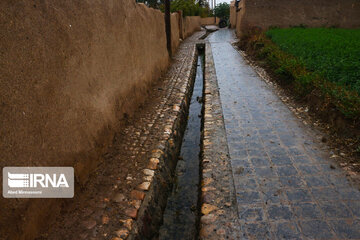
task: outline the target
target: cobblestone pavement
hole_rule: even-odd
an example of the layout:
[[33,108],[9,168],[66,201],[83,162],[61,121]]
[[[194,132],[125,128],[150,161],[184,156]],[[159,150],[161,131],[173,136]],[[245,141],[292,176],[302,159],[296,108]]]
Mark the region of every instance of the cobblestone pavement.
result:
[[349,182],[346,177],[346,172],[339,167],[330,157],[329,150],[315,141],[316,133],[299,121],[274,92],[256,73],[245,61],[241,55],[232,47],[231,42],[235,41],[233,31],[226,29],[222,29],[210,35],[209,40],[211,44],[222,105],[236,193],[236,199],[240,229],[243,239],[360,239],[360,193],[357,187]]
[[[206,32],[200,31],[183,41],[174,57],[166,74],[156,83],[151,88],[145,102],[128,121],[125,127],[117,132],[112,145],[104,156],[102,162],[84,186],[76,185],[75,198],[64,200],[64,206],[60,214],[56,218],[56,222],[40,236],[36,239],[102,239],[109,240],[132,239],[138,233],[151,235],[161,219],[161,209],[156,208],[152,201],[156,200],[159,206],[162,200],[156,196],[166,196],[168,178],[161,178],[169,172],[164,166],[173,164],[170,155],[175,153],[175,140],[180,138],[181,118],[189,101],[188,97],[195,53],[195,46],[199,38]],[[146,237],[139,237],[140,240]]]
[[203,154],[201,166],[202,171],[201,192],[201,211],[199,239],[239,239],[241,235],[238,222],[237,211],[231,166],[230,162],[223,116],[223,112],[220,100],[219,91],[210,44],[206,42],[205,64],[204,105]]

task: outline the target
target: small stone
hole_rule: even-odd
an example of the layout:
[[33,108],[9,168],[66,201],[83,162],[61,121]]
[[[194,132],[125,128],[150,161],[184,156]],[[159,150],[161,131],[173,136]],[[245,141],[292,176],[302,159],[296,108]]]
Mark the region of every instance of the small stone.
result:
[[211,172],[213,170],[209,168],[205,169],[204,168],[202,172],[204,173],[202,174],[205,174],[208,172]]
[[143,201],[139,200],[133,200],[129,203],[137,209],[139,209],[141,205],[141,202]]
[[152,150],[152,153],[156,153],[156,152],[161,154],[165,153],[160,149],[156,149]]
[[327,139],[324,135],[321,139],[322,142],[325,143],[327,142]]
[[110,219],[107,215],[103,215],[102,218],[102,224],[108,224]]
[[170,135],[172,132],[173,131],[169,128],[165,128],[165,129],[164,133]]
[[161,152],[153,152],[151,155],[151,157],[156,158],[160,158],[162,154]]
[[129,230],[133,229],[132,228],[133,220],[131,219],[128,219],[124,220],[120,220],[120,221],[123,225],[124,226]]
[[154,171],[149,169],[144,169],[143,172],[145,175],[150,176],[154,176]]
[[149,169],[156,170],[157,168],[158,163],[159,165],[159,159],[155,158],[151,158],[149,162],[148,167]]
[[138,210],[134,208],[130,208],[125,210],[125,215],[132,218],[136,219]]
[[214,232],[215,226],[216,225],[204,225],[206,226],[202,226],[199,233],[200,238],[203,239],[208,237]]
[[144,176],[143,179],[148,182],[151,182],[153,177],[151,176]]
[[125,200],[125,196],[123,194],[119,193],[115,195],[113,199],[114,202],[119,202],[117,203],[122,202]]
[[173,110],[177,112],[180,111],[180,107],[176,105],[174,105],[173,108]]
[[205,186],[213,182],[213,179],[211,178],[205,178],[202,183],[203,186]]
[[208,159],[203,159],[203,163],[210,163],[210,160]]
[[203,187],[202,190],[204,192],[210,191],[214,191],[217,189],[214,187]]
[[148,190],[150,186],[150,182],[144,182],[140,184],[137,188],[141,190],[147,191]]
[[143,200],[145,196],[145,193],[141,191],[135,190],[134,189],[131,193],[131,197],[134,199],[139,200]]
[[201,210],[202,214],[206,215],[213,211],[218,209],[216,206],[209,204],[204,203],[201,208]]
[[87,229],[89,229],[89,230],[95,227],[96,225],[96,221],[94,220],[88,220],[83,222],[83,226]]
[[224,215],[225,213],[225,211],[223,210],[217,210],[216,213],[218,215]]
[[217,216],[213,214],[210,214],[202,216],[200,220],[201,222],[201,223],[205,224],[209,224],[214,222],[217,218]]
[[330,167],[332,169],[336,169],[336,167],[335,166],[331,164]]
[[114,233],[118,236],[117,237],[123,238],[121,239],[124,239],[128,236],[129,232],[127,229],[123,228],[118,230]]

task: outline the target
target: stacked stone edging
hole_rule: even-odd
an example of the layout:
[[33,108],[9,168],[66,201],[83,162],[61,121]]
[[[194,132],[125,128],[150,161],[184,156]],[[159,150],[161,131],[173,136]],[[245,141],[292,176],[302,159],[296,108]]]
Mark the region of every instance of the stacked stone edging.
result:
[[171,117],[167,119],[163,132],[163,137],[155,149],[153,149],[147,168],[143,170],[143,175],[144,182],[138,186],[136,190],[133,190],[131,194],[135,201],[141,201],[135,218],[136,220],[130,230],[129,236],[123,234],[123,239],[147,239],[152,238],[160,226],[162,221],[162,215],[166,205],[167,198],[171,190],[173,177],[179,151],[186,124],[192,89],[194,81],[194,75],[196,67],[196,61],[197,57],[196,44],[198,38],[203,32],[193,34],[195,35],[183,43],[184,47],[180,47],[179,52],[184,51],[189,51],[188,60],[183,63],[187,66],[182,66],[173,77],[177,83],[173,90],[171,96],[167,96],[166,103],[171,113]]
[[237,211],[234,186],[229,154],[224,123],[215,69],[210,44],[206,44],[205,62],[204,109],[203,153],[202,166],[201,197],[201,214],[199,239],[222,239],[226,238],[233,239],[239,239],[241,232],[237,229]]

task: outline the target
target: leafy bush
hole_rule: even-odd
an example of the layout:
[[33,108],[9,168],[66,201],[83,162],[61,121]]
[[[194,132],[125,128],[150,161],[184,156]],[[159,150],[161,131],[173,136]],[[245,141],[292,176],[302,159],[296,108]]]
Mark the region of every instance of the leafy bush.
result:
[[214,10],[215,10],[215,15],[220,18],[226,20],[228,20],[230,15],[230,5],[228,3],[224,2],[225,3],[221,3],[217,5],[216,6]]

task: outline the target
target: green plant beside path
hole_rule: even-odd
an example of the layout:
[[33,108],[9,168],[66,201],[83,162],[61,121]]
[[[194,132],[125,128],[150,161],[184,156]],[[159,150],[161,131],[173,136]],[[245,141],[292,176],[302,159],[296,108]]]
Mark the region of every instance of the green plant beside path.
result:
[[280,29],[271,29],[265,34],[284,51],[298,58],[306,67],[309,70],[319,74],[331,82],[344,86],[349,89],[354,90],[360,93],[360,29],[347,29],[325,28],[301,28]]
[[332,29],[317,28],[313,29],[299,28],[290,28],[288,29],[271,29],[265,33],[259,32],[253,32],[243,37],[241,44],[243,48],[249,51],[255,52],[255,56],[260,60],[265,61],[267,65],[278,77],[284,83],[289,84],[298,96],[304,97],[310,94],[318,96],[322,99],[324,108],[328,106],[333,106],[347,118],[357,121],[360,119],[360,30]]

